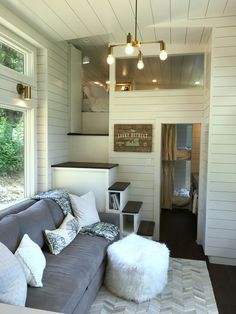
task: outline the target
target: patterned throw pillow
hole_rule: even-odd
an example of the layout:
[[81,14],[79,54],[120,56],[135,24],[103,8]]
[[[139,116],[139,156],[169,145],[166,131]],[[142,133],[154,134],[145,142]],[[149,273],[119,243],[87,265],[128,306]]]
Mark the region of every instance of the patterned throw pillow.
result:
[[46,241],[47,244],[51,253],[55,255],[59,254],[65,247],[69,245],[76,236],[80,230],[80,226],[78,220],[69,213],[68,213],[59,228],[51,231],[49,230],[44,230],[44,234]]
[[30,238],[27,234],[25,234],[22,239],[19,246],[16,251],[15,254],[16,257],[20,263],[25,274],[27,281],[28,284],[32,287],[43,287],[42,279],[44,270],[46,266],[46,260],[44,255],[42,252],[41,248],[33,241]]
[[17,259],[14,255],[5,245],[0,242],[0,302],[20,306],[25,306],[25,304],[27,293],[27,282],[23,271],[20,264]]
[[80,233],[84,234],[88,234],[94,236],[98,236],[103,237],[108,240],[111,241],[113,241],[118,237],[119,233],[119,228],[116,226],[112,224],[104,222],[98,222],[82,228],[81,229]]

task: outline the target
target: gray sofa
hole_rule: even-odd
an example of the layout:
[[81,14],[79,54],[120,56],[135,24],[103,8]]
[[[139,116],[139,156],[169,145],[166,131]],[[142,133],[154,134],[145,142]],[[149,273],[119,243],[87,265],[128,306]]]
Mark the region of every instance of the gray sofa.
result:
[[[13,206],[6,210],[0,212],[0,241],[4,244],[14,253],[25,233],[41,247],[46,258],[46,267],[44,271],[42,288],[32,288],[28,286],[26,305],[28,307],[64,313],[83,314],[87,313],[96,296],[99,289],[102,284],[106,262],[106,252],[109,242],[103,238],[94,236],[78,234],[76,238],[58,255],[52,255],[47,248],[45,244],[42,231],[45,229],[55,229],[60,225],[64,217],[60,208],[57,203],[52,200],[47,199],[38,201],[30,200],[25,201],[18,205]],[[100,213],[100,217],[101,221],[110,222],[119,226],[119,216],[114,214]]]

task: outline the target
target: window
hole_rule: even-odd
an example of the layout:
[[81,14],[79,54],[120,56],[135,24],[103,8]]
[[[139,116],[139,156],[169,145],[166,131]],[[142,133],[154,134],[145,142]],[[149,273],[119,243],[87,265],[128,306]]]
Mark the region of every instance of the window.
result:
[[32,86],[33,94],[37,87],[36,72],[35,70],[37,62],[36,57],[36,48],[22,38],[0,25],[0,79],[3,83],[0,87],[0,210],[9,206],[14,203],[23,199],[23,198],[32,196],[35,192],[36,182],[36,148],[35,137],[36,133],[35,122],[36,116],[35,109],[37,105],[36,99],[32,99],[27,101],[17,95],[16,87],[17,83]]
[[14,48],[8,45],[1,41],[0,42],[0,64],[1,64],[22,74],[26,73],[25,72],[24,67],[25,69],[25,54]]
[[24,112],[15,110],[6,109],[0,107],[0,209],[6,207],[16,201],[25,197],[24,182],[24,116]]

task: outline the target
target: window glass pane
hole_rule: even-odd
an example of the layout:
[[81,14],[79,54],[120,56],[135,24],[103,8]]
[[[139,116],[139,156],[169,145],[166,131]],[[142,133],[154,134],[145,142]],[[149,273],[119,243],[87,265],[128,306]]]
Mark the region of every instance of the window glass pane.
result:
[[24,196],[24,113],[19,111],[12,110],[0,108],[0,209],[4,208],[8,206],[18,200],[22,199]]
[[24,54],[13,48],[7,45],[0,41],[0,64],[1,64],[20,73],[24,74]]
[[192,88],[203,87],[204,67],[204,54],[198,54],[196,55],[184,55],[168,56],[167,60],[161,61],[158,56],[152,57],[144,56],[143,62],[145,67],[141,70],[137,69],[137,58],[120,58],[116,59],[116,91],[145,90],[171,89]]

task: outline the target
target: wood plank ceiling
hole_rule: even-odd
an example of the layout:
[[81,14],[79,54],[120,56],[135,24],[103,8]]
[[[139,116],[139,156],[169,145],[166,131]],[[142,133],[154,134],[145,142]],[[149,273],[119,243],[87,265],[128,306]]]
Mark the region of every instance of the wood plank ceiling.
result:
[[[57,41],[67,40],[80,47],[84,55],[88,55],[93,62],[87,69],[89,77],[93,76],[93,80],[106,80],[108,77],[108,68],[105,62],[106,48],[109,43],[116,43],[125,42],[127,32],[134,33],[134,0],[19,0],[0,0],[0,2],[26,21],[33,27],[40,30],[47,36]],[[193,45],[191,44],[204,45],[207,43],[211,30],[211,22],[223,17],[231,17],[236,15],[236,0],[138,0],[138,38],[142,41],[163,39],[167,45],[176,44]],[[94,75],[93,64],[100,68],[100,75],[94,78]]]

